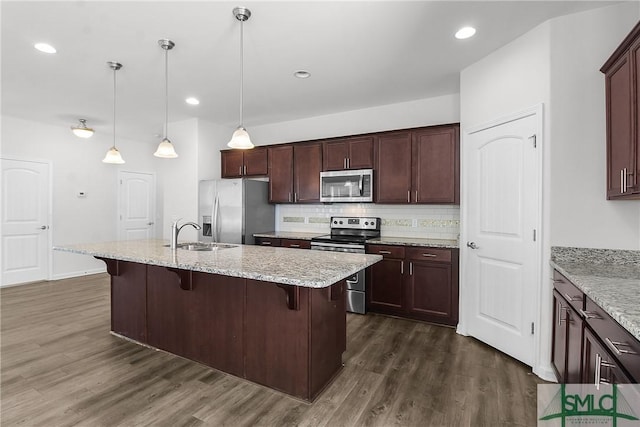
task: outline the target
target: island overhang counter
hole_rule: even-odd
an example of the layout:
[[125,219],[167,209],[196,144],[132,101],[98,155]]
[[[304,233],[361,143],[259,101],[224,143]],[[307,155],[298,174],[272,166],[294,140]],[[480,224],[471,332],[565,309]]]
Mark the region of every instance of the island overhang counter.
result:
[[111,331],[116,335],[199,362],[220,370],[311,402],[342,368],[342,354],[346,349],[345,278],[381,260],[382,256],[242,245],[211,251],[194,251],[168,248],[165,241],[153,239],[56,246],[57,250],[93,256],[104,261],[111,276]]

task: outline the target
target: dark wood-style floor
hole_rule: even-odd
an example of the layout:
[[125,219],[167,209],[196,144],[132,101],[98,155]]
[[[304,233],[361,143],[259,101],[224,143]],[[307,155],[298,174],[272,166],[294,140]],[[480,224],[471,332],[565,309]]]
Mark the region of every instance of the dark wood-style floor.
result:
[[1,289],[1,404],[0,425],[5,426],[153,426],[246,425],[285,426],[511,426],[536,424],[536,385],[539,381],[527,367],[473,339],[457,335],[453,329],[377,315],[348,315],[348,349],[344,356],[345,368],[312,405],[184,359],[137,345],[109,334],[109,278],[105,274],[85,277]]

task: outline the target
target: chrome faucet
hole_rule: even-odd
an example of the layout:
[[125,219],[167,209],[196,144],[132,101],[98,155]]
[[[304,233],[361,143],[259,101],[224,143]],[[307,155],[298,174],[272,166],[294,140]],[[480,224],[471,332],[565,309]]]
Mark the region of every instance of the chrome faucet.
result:
[[188,225],[193,226],[196,230],[200,230],[202,228],[199,224],[192,222],[188,222],[180,226],[178,226],[179,219],[172,223],[171,230],[171,242],[170,249],[177,249],[178,240],[178,236],[182,228]]

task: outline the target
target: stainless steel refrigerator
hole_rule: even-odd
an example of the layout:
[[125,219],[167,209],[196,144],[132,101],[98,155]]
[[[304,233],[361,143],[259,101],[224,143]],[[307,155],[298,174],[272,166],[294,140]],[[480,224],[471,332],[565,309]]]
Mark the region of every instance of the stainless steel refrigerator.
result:
[[227,243],[246,244],[254,244],[253,233],[270,231],[275,229],[275,206],[268,204],[268,182],[248,179],[238,179],[205,180],[199,182],[199,212],[198,221],[202,228],[199,232],[199,240]]

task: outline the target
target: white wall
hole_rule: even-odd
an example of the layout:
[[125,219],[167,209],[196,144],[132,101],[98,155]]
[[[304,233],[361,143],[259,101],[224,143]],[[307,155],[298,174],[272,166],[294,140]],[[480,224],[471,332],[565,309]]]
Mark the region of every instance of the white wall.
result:
[[[550,46],[552,42],[550,38],[550,23],[546,22],[465,69],[461,73],[461,91],[460,96],[462,153],[461,164],[461,202],[461,241],[466,241],[465,217],[468,215],[465,204],[467,197],[465,185],[465,137],[469,129],[498,119],[543,103],[544,134],[538,148],[543,150],[543,203],[541,243],[542,276],[538,318],[536,322],[538,332],[533,372],[544,378],[552,378],[550,358],[551,289],[546,285],[549,274],[548,262],[550,254],[549,217],[550,213],[549,200],[550,177],[548,172],[550,136],[551,85],[550,78]],[[459,331],[464,334],[469,320],[466,315],[469,311],[469,301],[466,297],[471,291],[465,268],[467,253],[464,246],[461,250],[461,261],[460,318]]]
[[328,137],[345,136],[380,131],[459,122],[459,98],[457,94],[436,97],[401,103],[392,104],[291,121],[255,126],[246,125],[254,145],[264,145],[287,142],[318,139]]
[[606,201],[605,95],[604,88],[604,76],[599,69],[640,18],[640,2],[629,2],[621,4],[570,15],[554,19],[551,23],[551,133],[553,140],[551,146],[551,245],[617,249],[640,249],[640,201]]
[[[111,165],[102,163],[102,159],[112,144],[112,136],[96,133],[91,139],[81,139],[74,136],[68,126],[54,126],[3,116],[1,133],[2,143],[0,155],[27,160],[51,161],[52,167],[52,221],[51,225],[52,245],[117,240],[117,170],[154,172],[153,147],[118,137],[117,145],[127,163],[123,165]],[[54,251],[52,257],[52,279],[67,277],[104,271],[104,264],[91,257]],[[83,191],[88,195],[84,198],[77,198],[77,191]]]

